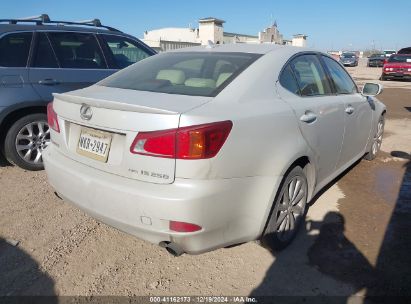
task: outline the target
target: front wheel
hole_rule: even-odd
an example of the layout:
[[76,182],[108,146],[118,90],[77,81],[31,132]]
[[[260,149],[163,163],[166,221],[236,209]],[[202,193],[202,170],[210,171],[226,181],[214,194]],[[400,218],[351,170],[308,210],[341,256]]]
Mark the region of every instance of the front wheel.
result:
[[43,150],[50,144],[50,131],[47,122],[47,115],[40,113],[27,115],[21,118],[14,123],[8,131],[4,143],[4,154],[8,161],[24,169],[34,171],[44,169],[42,155]]
[[372,143],[370,149],[366,155],[363,157],[367,160],[371,160],[370,161],[375,159],[377,155],[380,150],[382,143],[383,135],[384,131],[385,121],[384,115],[382,115],[379,119],[378,123],[377,124],[377,128],[372,140]]
[[276,198],[273,204],[273,209],[270,216],[265,230],[261,239],[261,244],[264,246],[274,250],[281,250],[291,243],[295,236],[301,224],[304,220],[308,194],[308,185],[306,177],[301,167],[295,166],[286,177]]

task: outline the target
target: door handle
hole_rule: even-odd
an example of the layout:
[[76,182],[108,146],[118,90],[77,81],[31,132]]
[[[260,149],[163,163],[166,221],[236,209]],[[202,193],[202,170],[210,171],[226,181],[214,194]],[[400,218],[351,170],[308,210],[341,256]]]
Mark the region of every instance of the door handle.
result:
[[44,85],[51,86],[59,84],[59,82],[57,80],[53,79],[42,79],[44,80],[40,80],[38,83],[41,85]]
[[354,112],[354,108],[350,105],[345,108],[345,112],[348,114],[352,114]]
[[316,121],[317,119],[317,118],[316,114],[310,111],[306,111],[300,118],[300,120],[307,123],[311,123]]

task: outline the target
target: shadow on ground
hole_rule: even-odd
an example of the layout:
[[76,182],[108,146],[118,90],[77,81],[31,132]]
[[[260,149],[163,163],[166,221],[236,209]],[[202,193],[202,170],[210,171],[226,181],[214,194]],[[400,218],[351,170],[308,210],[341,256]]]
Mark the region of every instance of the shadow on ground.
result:
[[2,167],[11,166],[9,162],[7,162],[7,161],[0,153],[0,168]]
[[[0,299],[0,302],[7,303],[6,299],[10,301],[16,300],[17,302],[25,299],[16,299],[15,296],[35,296],[39,295],[46,296],[50,296],[55,295],[54,288],[54,281],[45,273],[40,270],[38,264],[32,257],[17,246],[10,244],[10,242],[0,237],[0,297],[8,296],[6,298]],[[53,303],[53,299],[49,298],[46,303]]]
[[[328,212],[322,221],[314,222],[307,221],[306,225],[301,229],[293,243],[286,250],[279,252],[272,252],[276,259],[267,272],[265,277],[259,286],[253,290],[251,296],[261,297],[259,303],[270,303],[274,300],[263,296],[282,296],[281,303],[330,303],[347,303],[352,300],[368,303],[377,303],[391,301],[395,297],[395,303],[403,302],[407,297],[411,297],[411,278],[409,274],[411,266],[411,160],[405,164],[405,172],[403,176],[395,207],[385,233],[375,266],[370,264],[367,258],[345,235],[345,218],[340,212]],[[399,151],[392,151],[392,156],[410,160],[410,154]],[[372,200],[364,203],[373,204]],[[321,298],[309,296],[326,296]],[[358,296],[352,299],[354,295]]]

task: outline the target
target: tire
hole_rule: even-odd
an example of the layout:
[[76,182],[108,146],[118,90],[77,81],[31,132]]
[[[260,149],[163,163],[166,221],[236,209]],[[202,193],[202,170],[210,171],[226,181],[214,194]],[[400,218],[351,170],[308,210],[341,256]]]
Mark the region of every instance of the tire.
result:
[[375,159],[381,147],[384,132],[385,118],[382,114],[378,121],[376,130],[371,143],[370,149],[364,157],[364,159],[368,160],[370,161]]
[[[306,212],[308,188],[307,178],[301,167],[297,166],[290,171],[284,179],[275,199],[266,227],[260,242],[261,245],[272,250],[277,251],[281,250],[288,246],[295,237],[299,228],[304,221]],[[298,181],[300,186],[298,191],[296,191],[298,185]],[[291,201],[286,199],[291,196]]]
[[22,117],[13,124],[8,131],[4,143],[4,155],[9,162],[26,170],[35,171],[44,169],[41,153],[50,144],[50,134],[46,114],[38,113],[36,114],[32,114]]
[[382,75],[381,75],[380,79],[383,81],[386,81],[387,80],[386,76]]

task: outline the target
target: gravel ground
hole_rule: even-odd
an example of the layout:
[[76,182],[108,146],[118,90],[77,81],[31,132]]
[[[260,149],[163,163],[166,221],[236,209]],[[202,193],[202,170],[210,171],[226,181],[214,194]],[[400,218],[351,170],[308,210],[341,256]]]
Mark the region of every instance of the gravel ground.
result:
[[[345,297],[385,293],[399,295],[409,294],[411,261],[408,255],[411,244],[410,236],[411,172],[410,163],[411,141],[411,104],[411,83],[390,84],[381,97],[388,107],[388,113],[383,151],[375,162],[361,161],[333,183],[311,206],[307,218],[307,224],[290,247],[280,253],[272,253],[253,242],[196,256],[185,255],[175,258],[159,247],[140,240],[96,221],[82,212],[58,199],[48,184],[44,172],[27,172],[0,162],[0,295],[126,295],[340,295]],[[357,78],[372,79],[377,70],[361,67],[349,70]]]

